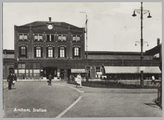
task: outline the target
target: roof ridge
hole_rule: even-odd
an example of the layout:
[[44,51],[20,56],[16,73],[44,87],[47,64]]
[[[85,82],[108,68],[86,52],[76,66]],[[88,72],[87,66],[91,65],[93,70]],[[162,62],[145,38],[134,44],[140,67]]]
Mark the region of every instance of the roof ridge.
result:
[[68,26],[72,27],[81,28],[81,27],[76,26],[63,21],[62,22],[56,21],[50,21],[52,22],[46,21],[33,21],[35,22],[31,22],[23,25],[19,25],[18,27],[29,26],[37,26],[42,24],[43,25],[48,24],[46,23],[51,23],[55,24],[55,23],[60,25],[63,26]]

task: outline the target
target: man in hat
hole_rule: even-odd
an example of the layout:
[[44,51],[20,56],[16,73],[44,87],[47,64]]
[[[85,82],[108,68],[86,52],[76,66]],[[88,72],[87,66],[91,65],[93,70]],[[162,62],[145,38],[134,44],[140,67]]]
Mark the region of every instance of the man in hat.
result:
[[14,78],[13,72],[10,71],[10,75],[9,73],[7,80],[8,84],[8,88],[10,91]]
[[49,81],[48,79],[48,85],[51,85],[52,77],[51,72],[48,77]]

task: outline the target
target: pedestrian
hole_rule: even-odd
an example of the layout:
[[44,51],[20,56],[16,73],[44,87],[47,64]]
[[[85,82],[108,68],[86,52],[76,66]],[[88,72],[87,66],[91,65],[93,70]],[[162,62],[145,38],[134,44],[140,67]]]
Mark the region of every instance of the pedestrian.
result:
[[12,72],[10,70],[10,73],[7,78],[8,85],[8,89],[11,90],[11,88],[13,81],[14,77]]
[[52,77],[51,72],[48,77],[49,81],[48,79],[48,85],[52,85],[51,84]]
[[61,80],[64,81],[64,73],[61,73]]
[[78,74],[76,80],[76,88],[77,86],[82,87],[82,82],[81,84],[82,79],[80,74]]
[[14,88],[14,86],[17,80],[16,74],[13,74],[13,79],[14,77],[12,84]]
[[152,78],[151,84],[154,83],[155,85],[155,77],[153,75]]

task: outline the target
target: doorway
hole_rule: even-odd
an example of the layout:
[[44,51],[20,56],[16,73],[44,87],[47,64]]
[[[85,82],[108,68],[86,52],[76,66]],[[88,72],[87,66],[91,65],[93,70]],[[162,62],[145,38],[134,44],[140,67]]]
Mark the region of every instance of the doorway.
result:
[[43,68],[43,77],[46,77],[48,80],[48,75],[51,74],[53,78],[56,77],[57,77],[57,68],[55,67],[45,67],[47,68]]

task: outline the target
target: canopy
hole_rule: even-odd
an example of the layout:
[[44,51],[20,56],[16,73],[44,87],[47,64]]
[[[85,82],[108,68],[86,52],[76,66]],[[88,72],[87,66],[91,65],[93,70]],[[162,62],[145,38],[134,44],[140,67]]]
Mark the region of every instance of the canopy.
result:
[[158,66],[149,66],[151,67],[144,66],[144,70],[143,67],[133,66],[104,66],[105,72],[105,74],[113,74],[118,73],[116,74],[123,73],[130,73],[128,74],[133,73],[133,74],[136,73],[140,73],[140,72],[142,69],[144,73],[153,73],[160,74],[161,72]]

